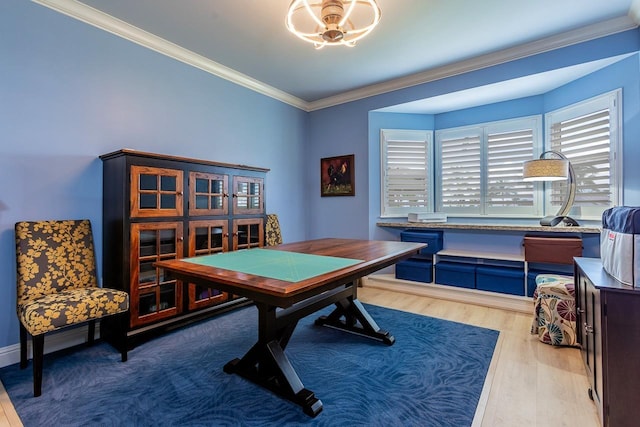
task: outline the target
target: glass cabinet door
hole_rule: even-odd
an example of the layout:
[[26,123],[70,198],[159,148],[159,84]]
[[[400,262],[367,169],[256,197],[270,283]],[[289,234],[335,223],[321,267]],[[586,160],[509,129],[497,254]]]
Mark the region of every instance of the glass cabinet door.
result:
[[254,248],[255,247],[262,247],[264,239],[264,223],[263,218],[251,218],[247,219],[239,219],[233,221],[233,250]]
[[181,282],[166,276],[164,270],[154,267],[155,262],[163,260],[182,258],[183,250],[183,233],[182,222],[157,222],[155,223],[137,223],[131,225],[131,252],[130,321],[131,327],[153,322],[166,317],[174,316],[182,311],[182,286]]
[[131,217],[183,216],[183,172],[179,170],[141,166],[131,166],[131,177],[130,184],[131,188],[130,213]]
[[[224,252],[228,251],[229,234],[228,233],[228,220],[203,220],[189,222],[189,257],[207,255]],[[188,286],[188,307],[190,310],[217,304],[225,301],[229,298],[227,293],[205,286],[189,283]]]
[[228,175],[197,172],[189,172],[189,215],[195,216],[200,215],[226,215],[228,211]]
[[264,197],[263,190],[264,182],[262,178],[236,176],[233,180],[233,214],[260,214],[264,213]]

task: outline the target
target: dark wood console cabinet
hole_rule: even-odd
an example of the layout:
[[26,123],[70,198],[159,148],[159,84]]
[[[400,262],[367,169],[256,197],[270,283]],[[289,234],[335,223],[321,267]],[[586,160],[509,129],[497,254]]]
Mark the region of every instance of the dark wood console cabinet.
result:
[[600,258],[575,258],[575,275],[577,337],[590,384],[589,395],[597,406],[602,425],[606,427],[628,427],[640,425],[640,290],[623,284],[604,272]]
[[[155,154],[124,149],[100,156],[103,162],[103,280],[111,287],[127,291],[130,296],[130,315],[127,334],[130,348],[139,334],[172,327],[244,304],[247,300],[217,290],[175,280],[153,265],[156,261],[209,254],[263,246],[265,215],[265,179],[268,169]],[[101,326],[107,340],[116,325],[106,321]]]

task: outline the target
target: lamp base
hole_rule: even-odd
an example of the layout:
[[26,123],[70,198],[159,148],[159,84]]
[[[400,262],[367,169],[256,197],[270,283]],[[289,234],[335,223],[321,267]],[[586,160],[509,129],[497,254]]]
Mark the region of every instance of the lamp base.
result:
[[560,225],[562,222],[562,226],[568,227],[575,226],[579,226],[578,222],[572,218],[567,216],[547,216],[540,220],[540,225],[545,226],[550,226],[552,227]]

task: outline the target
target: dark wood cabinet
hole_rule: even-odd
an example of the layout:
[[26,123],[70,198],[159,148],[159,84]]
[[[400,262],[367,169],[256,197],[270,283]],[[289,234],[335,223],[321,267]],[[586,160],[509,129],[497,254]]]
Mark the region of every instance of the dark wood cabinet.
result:
[[[127,150],[121,150],[100,156],[103,162],[103,280],[111,287],[127,291],[131,297],[128,337],[132,339],[142,333],[174,326],[244,304],[248,301],[217,290],[175,280],[153,265],[157,261],[213,254],[233,250],[260,247],[264,245],[265,200],[264,196],[266,169]],[[110,334],[109,329],[117,326],[106,323],[102,325],[107,339]]]
[[577,337],[590,384],[589,395],[597,406],[602,425],[606,427],[614,427],[637,426],[640,419],[640,406],[638,400],[640,393],[640,289],[622,284],[604,271],[600,258],[575,258],[575,275]]

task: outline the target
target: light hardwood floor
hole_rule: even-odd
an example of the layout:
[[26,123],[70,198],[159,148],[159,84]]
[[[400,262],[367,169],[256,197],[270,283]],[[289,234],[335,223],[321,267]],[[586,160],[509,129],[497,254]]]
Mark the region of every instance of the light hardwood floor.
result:
[[[531,315],[522,313],[390,291],[365,286],[359,290],[359,299],[363,302],[463,323],[499,330],[500,336],[477,412],[474,427],[558,427],[562,426],[597,427],[599,423],[595,407],[587,396],[588,383],[578,349],[554,347],[540,343],[535,336],[530,336]],[[0,426],[18,426],[22,425],[4,389],[0,383]]]
[[575,348],[555,347],[541,343],[529,333],[532,319],[530,314],[395,292],[365,286],[359,290],[359,299],[363,302],[482,327],[499,330],[500,336],[476,415],[474,426],[483,427],[557,427],[566,426],[595,427],[600,425],[595,406],[587,394],[588,382],[579,350]]

